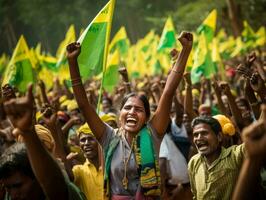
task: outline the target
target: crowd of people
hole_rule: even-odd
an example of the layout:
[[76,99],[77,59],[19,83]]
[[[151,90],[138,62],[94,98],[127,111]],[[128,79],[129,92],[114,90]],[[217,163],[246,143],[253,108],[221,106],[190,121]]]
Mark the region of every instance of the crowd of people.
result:
[[[47,91],[45,84],[40,80],[37,86],[29,85],[27,95],[18,94],[15,88],[8,84],[4,85],[1,90],[0,119],[0,199],[6,200],[11,199],[80,199],[97,200],[110,199],[114,200],[191,199],[222,199],[226,200],[266,199],[266,90],[265,86],[266,76],[265,49],[259,49],[225,62],[225,74],[215,74],[210,80],[202,77],[201,82],[193,85],[191,81],[190,73],[186,71],[186,65],[193,43],[193,35],[188,32],[182,32],[178,39],[182,47],[180,53],[175,49],[171,51],[172,66],[167,75],[145,76],[131,81],[124,66],[120,68],[121,80],[113,94],[104,91],[101,99],[99,93],[100,83],[92,79],[82,83],[77,60],[81,50],[80,44],[76,42],[67,45],[67,57],[72,85],[72,89],[56,80],[51,90]],[[101,106],[98,113],[96,107],[100,98]]]

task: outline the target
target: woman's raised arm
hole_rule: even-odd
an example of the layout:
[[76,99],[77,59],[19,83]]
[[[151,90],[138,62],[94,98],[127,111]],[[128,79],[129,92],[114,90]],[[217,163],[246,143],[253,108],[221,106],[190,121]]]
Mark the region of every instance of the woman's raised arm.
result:
[[96,138],[99,139],[101,138],[105,130],[105,125],[100,118],[93,107],[88,101],[84,87],[82,83],[82,78],[81,78],[78,64],[77,59],[80,53],[81,49],[81,48],[80,44],[75,42],[76,43],[72,43],[67,46],[67,55],[69,66],[72,85],[75,97],[80,110],[82,113],[86,121],[90,127]]
[[182,49],[178,57],[177,61],[168,76],[166,84],[161,97],[156,111],[151,121],[152,126],[153,126],[159,135],[163,135],[165,132],[169,122],[170,116],[170,111],[172,103],[172,100],[175,93],[177,87],[182,79],[186,64],[188,58],[192,47],[193,41],[193,36],[191,33],[187,32],[182,32],[179,38],[178,39],[182,45]]

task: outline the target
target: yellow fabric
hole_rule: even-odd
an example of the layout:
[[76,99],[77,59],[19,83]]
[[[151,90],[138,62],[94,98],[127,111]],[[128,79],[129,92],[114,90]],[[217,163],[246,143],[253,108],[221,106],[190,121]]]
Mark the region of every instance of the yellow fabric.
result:
[[217,10],[215,8],[207,17],[204,21],[203,24],[208,26],[212,28],[214,31],[216,27]]
[[39,111],[37,112],[36,113],[36,121],[38,122],[41,117],[42,117],[42,113]]
[[217,119],[222,128],[222,130],[223,134],[227,134],[231,136],[235,134],[235,128],[233,124],[230,119],[223,115],[216,115],[212,117],[216,119]]
[[63,107],[65,107],[66,106],[67,108],[68,104],[72,101],[71,100],[67,100],[69,99],[65,100],[66,101],[62,102],[60,106]]
[[[200,96],[199,90],[194,88],[193,90],[192,88],[192,96],[195,97],[199,97],[199,94]],[[183,97],[184,95],[185,97],[186,92],[184,89],[182,92]]]
[[93,135],[93,134],[90,128],[86,122],[85,124],[80,127],[77,132],[78,138],[82,132],[84,134],[89,134]]
[[65,95],[61,96],[59,99],[59,103],[62,104],[66,99],[67,101],[67,96]]
[[70,100],[72,101],[68,101],[67,105],[67,109],[68,111],[72,111],[79,108],[78,107],[78,106],[76,101],[74,100]]
[[140,89],[142,89],[145,85],[145,83],[143,82],[141,82],[137,84],[137,88]]
[[200,200],[214,200],[212,199],[226,200],[231,199],[235,186],[242,164],[244,157],[244,144],[237,146],[235,145],[228,148],[227,149],[223,148],[219,157],[208,167],[204,159],[199,153],[192,157],[188,164],[189,177],[190,177],[191,190],[193,194],[193,200],[197,199]]
[[92,199],[95,200],[101,200],[105,199],[104,196],[104,186],[103,171],[101,167],[100,167],[98,171],[97,170],[94,165],[89,162],[87,159],[86,162],[82,165],[77,165],[73,167],[74,181],[74,182],[85,195],[88,200]]
[[[93,135],[92,131],[86,122],[85,124],[80,127],[77,132],[77,134],[79,137],[81,133],[86,134],[91,134]],[[103,122],[116,121],[116,116],[110,113],[106,114],[105,114],[100,117]]]
[[199,90],[197,89],[192,89],[192,95],[198,97],[200,96]]
[[53,137],[50,131],[45,127],[39,124],[36,124],[35,126],[35,130],[39,138],[45,146],[50,152],[52,152],[55,146],[54,138]]
[[109,114],[105,114],[100,117],[102,120],[102,121],[107,122],[112,121],[116,121],[116,115],[115,114],[107,113]]
[[123,40],[127,40],[127,35],[126,30],[124,26],[123,25],[115,35],[112,40],[109,46],[109,49],[112,49],[115,45],[116,44],[120,41]]

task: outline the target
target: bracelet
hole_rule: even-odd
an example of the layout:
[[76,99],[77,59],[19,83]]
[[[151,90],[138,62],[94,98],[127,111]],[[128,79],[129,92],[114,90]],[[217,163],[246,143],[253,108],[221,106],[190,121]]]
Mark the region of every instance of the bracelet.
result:
[[72,82],[72,87],[80,85],[82,85],[82,82],[80,80],[79,82],[73,83]]
[[81,77],[76,77],[78,78],[71,79],[72,84],[73,83],[82,81],[81,80]]
[[184,73],[182,71],[178,71],[174,69],[173,69],[171,71],[176,73],[177,74],[183,75],[182,74]]

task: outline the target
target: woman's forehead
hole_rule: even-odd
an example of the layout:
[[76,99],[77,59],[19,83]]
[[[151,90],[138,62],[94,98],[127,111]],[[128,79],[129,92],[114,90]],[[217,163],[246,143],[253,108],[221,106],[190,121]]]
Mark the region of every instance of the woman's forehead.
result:
[[132,96],[134,97],[130,97],[126,102],[124,106],[127,105],[132,105],[142,107],[144,107],[144,105],[142,101],[136,96]]

